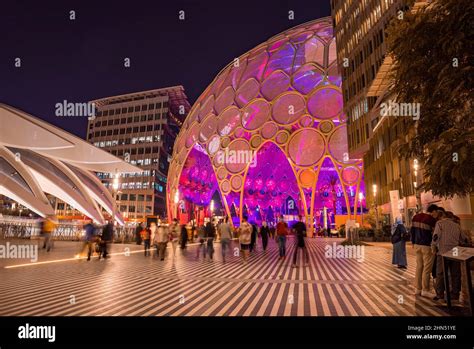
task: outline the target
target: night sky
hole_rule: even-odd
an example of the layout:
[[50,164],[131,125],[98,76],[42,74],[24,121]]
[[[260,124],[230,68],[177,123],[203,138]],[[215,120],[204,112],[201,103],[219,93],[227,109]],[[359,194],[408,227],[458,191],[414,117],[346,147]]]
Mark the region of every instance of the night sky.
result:
[[[160,1],[25,1],[15,0],[1,3],[0,11],[0,101],[23,110],[84,138],[87,124],[87,117],[58,117],[54,115],[56,103],[69,102],[84,102],[98,98],[182,84],[192,105],[220,70],[232,60],[271,37],[294,26],[311,20],[330,15],[330,0],[313,0],[285,1],[273,0],[235,1],[231,0],[213,1]],[[186,19],[181,22],[178,18],[178,10],[184,10]],[[123,60],[128,56],[131,60],[131,68],[125,68]],[[76,11],[76,21],[69,20],[69,10]],[[295,20],[288,20],[288,10],[294,10]],[[21,69],[14,66],[16,57],[21,58]]]

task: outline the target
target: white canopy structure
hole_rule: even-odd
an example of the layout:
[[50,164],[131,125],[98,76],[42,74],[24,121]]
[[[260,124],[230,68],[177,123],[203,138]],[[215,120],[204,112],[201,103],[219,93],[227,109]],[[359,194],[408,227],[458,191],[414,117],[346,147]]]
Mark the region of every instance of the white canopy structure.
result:
[[[69,133],[15,108],[4,104],[0,104],[0,194],[7,196],[42,216],[54,214],[53,208],[44,193],[50,194],[62,200],[100,224],[104,223],[101,206],[110,214],[114,214],[114,198],[92,171],[108,173],[120,173],[141,172],[142,170],[108,153]],[[123,225],[123,218],[119,212],[115,212],[115,219]]]

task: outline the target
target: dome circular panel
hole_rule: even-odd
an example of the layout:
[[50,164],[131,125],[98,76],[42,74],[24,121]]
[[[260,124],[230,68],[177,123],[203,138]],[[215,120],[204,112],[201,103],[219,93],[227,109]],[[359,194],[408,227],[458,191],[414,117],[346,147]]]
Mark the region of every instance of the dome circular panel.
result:
[[229,144],[230,142],[230,138],[225,136],[226,137],[222,137],[221,140],[220,145],[221,143],[221,147],[226,148]]
[[224,165],[225,157],[225,151],[223,150],[218,150],[215,154],[215,155],[212,161],[214,166],[214,168],[220,167],[220,166]]
[[281,130],[283,131],[279,131],[275,138],[276,142],[279,144],[283,144],[287,142],[289,138],[289,132],[285,130]]
[[225,108],[233,104],[235,94],[233,89],[230,85],[224,89],[224,90],[215,101],[214,109],[215,109],[217,113],[221,113]]
[[308,94],[317,86],[323,81],[324,74],[313,64],[306,64],[300,68],[293,76],[293,85],[295,89],[304,94]]
[[263,138],[268,139],[272,138],[277,132],[278,130],[278,126],[273,122],[269,122],[264,125],[261,130],[261,134]]
[[299,180],[303,187],[307,188],[311,188],[314,184],[316,181],[316,174],[313,169],[305,169],[299,172]]
[[330,88],[325,88],[316,91],[309,97],[308,102],[308,110],[315,118],[322,119],[330,119],[335,117],[339,115],[342,111],[343,103],[342,96],[340,92],[334,89]]
[[284,125],[288,125],[293,123],[297,121],[305,112],[305,101],[303,97],[299,93],[295,92],[288,92],[277,99],[274,104],[272,110],[273,119],[278,123]]
[[290,80],[289,76],[282,71],[279,70],[274,72],[267,78],[265,80],[262,84],[262,89],[261,87],[262,94],[267,100],[271,101],[283,92],[287,91],[290,84]]
[[200,128],[200,125],[196,123],[194,123],[191,127],[187,133],[186,138],[185,144],[187,148],[191,148],[198,139],[198,136]]
[[330,154],[339,162],[345,162],[348,158],[347,134],[346,126],[344,125],[335,130],[330,137],[328,146]]
[[320,123],[319,127],[321,131],[322,132],[326,134],[331,132],[332,131],[334,126],[333,126],[332,122],[328,121],[324,121]]
[[204,117],[213,111],[214,101],[214,96],[212,95],[208,97],[204,103],[203,103],[199,112],[199,121],[203,120]]
[[231,106],[221,113],[218,123],[218,131],[219,135],[224,136],[231,134],[234,130],[237,125],[240,125],[240,118],[241,118],[239,109],[235,106]]
[[286,42],[278,51],[272,52],[269,60],[267,65],[265,69],[264,78],[266,78],[271,75],[274,71],[279,70],[284,70],[288,75],[291,71],[293,66],[293,61],[295,53],[295,48],[290,42]]
[[230,192],[231,188],[230,182],[227,180],[223,180],[221,183],[221,189],[224,194],[228,194]]
[[303,127],[310,127],[312,125],[313,121],[312,117],[309,115],[305,115],[301,118],[300,123],[300,125]]
[[262,141],[262,140],[261,136],[257,135],[256,135],[251,138],[250,143],[251,147],[255,149],[259,147],[261,145]]
[[277,40],[273,42],[269,45],[268,50],[271,52],[275,51],[279,49],[288,42],[288,39],[285,37],[282,38]]
[[220,166],[216,172],[217,172],[217,178],[220,180],[222,180],[227,177],[227,173],[228,174],[225,168],[222,166],[221,168]]
[[324,154],[325,150],[325,144],[324,139],[315,129],[302,129],[293,134],[288,144],[288,154],[291,160],[297,165],[307,167],[316,164]]
[[316,63],[322,67],[324,67],[324,59],[325,47],[324,43],[319,40],[315,37],[308,39],[304,44],[299,45],[297,50],[295,60],[295,64],[294,62],[295,67],[299,67],[307,63]]
[[342,178],[344,182],[350,185],[351,185],[357,182],[360,174],[358,169],[355,167],[351,166],[343,169],[342,174]]
[[208,141],[210,137],[216,133],[217,123],[217,119],[215,115],[211,113],[207,116],[201,126],[200,131],[199,138],[200,142],[204,142],[203,143]]
[[214,135],[210,140],[207,146],[208,153],[211,155],[213,155],[219,150],[220,146],[220,137],[216,135]]
[[270,104],[266,101],[262,99],[257,99],[252,102],[245,107],[242,112],[242,125],[245,129],[249,130],[253,130],[257,129],[263,125],[269,118],[270,110],[271,109]]
[[239,107],[243,107],[249,103],[249,102],[257,97],[259,93],[260,85],[254,78],[249,79],[243,83],[236,93],[236,99],[235,97],[236,102]]
[[253,57],[248,60],[246,69],[242,77],[242,81],[245,81],[250,78],[254,78],[259,81],[262,78],[263,72],[268,61],[268,55],[266,51],[261,51],[257,56]]
[[241,176],[239,175],[233,175],[230,181],[231,187],[233,191],[240,191],[240,190],[242,186],[243,181]]
[[185,124],[184,122],[185,128],[188,128],[192,123],[198,119],[198,117],[200,109],[200,103],[197,103],[191,110],[186,119]]
[[224,162],[225,166],[229,172],[234,174],[242,171],[246,168],[247,164],[251,162],[251,156],[250,147],[247,141],[239,139],[230,143],[228,150],[224,155]]

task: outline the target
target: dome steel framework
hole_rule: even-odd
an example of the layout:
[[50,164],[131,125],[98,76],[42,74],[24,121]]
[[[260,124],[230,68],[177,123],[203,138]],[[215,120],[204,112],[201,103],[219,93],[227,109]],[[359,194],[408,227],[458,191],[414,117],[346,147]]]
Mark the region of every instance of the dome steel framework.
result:
[[238,224],[245,213],[257,221],[279,214],[301,214],[307,217],[320,217],[323,210],[345,219],[356,213],[358,204],[365,204],[365,198],[359,198],[359,193],[364,191],[362,164],[361,159],[349,159],[347,141],[346,126],[341,89],[341,78],[337,70],[335,41],[330,18],[322,18],[290,29],[272,38],[236,59],[221,71],[194,104],[177,137],[169,170],[167,193],[168,217],[175,217],[178,213],[192,210],[189,205],[208,207],[218,191],[223,211],[233,218],[234,224]]

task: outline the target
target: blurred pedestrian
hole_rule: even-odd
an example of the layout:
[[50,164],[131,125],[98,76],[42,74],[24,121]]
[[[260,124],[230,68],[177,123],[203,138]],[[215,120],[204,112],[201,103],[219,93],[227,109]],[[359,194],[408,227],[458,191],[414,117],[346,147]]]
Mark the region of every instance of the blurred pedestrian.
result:
[[224,220],[224,222],[219,223],[218,229],[220,233],[221,240],[221,247],[222,257],[224,264],[226,260],[227,251],[230,250],[230,245],[232,237],[232,233],[230,225],[228,222],[228,217],[226,216]]
[[135,233],[136,243],[137,245],[141,245],[142,241],[141,237],[141,233],[143,229],[143,224],[141,223],[139,223],[135,229]]
[[256,248],[257,237],[258,229],[255,223],[251,225],[252,227],[251,239],[250,248],[250,252],[253,252],[254,248],[255,250]]
[[108,221],[106,225],[103,228],[100,245],[99,258],[99,260],[102,256],[104,259],[109,258],[108,248],[108,244],[113,240],[114,231],[114,227],[112,221]]
[[92,225],[92,220],[88,220],[85,226],[84,225],[85,232],[83,249],[83,253],[85,252],[84,250],[87,249],[87,261],[90,261],[96,239],[96,230],[93,224]]
[[263,251],[267,251],[266,250],[268,243],[269,236],[271,233],[266,221],[262,221],[262,226],[260,230],[260,233],[262,241],[262,245]]
[[150,240],[151,236],[149,228],[145,227],[144,226],[140,234],[141,240],[143,241],[144,245],[144,255],[145,257],[150,255],[150,246],[151,242]]
[[43,221],[42,226],[42,235],[44,236],[44,240],[43,249],[46,249],[47,252],[49,252],[52,246],[52,236],[54,232],[56,225],[53,220],[53,216],[52,215],[48,215]]
[[301,249],[303,254],[304,261],[304,265],[306,268],[309,264],[309,258],[307,249],[305,245],[305,238],[307,229],[305,224],[302,220],[302,216],[300,214],[299,219],[299,221],[294,224],[293,227],[294,232],[295,230],[296,238],[296,244],[294,253],[293,258],[293,267],[297,267],[297,260],[298,250]]
[[283,216],[281,216],[276,228],[277,242],[279,246],[279,259],[282,260],[285,258],[286,254],[286,242],[288,234],[288,226],[286,222],[284,221]]
[[409,235],[404,225],[403,224],[402,217],[396,217],[395,222],[392,226],[391,231],[391,241],[393,245],[393,249],[392,264],[397,265],[398,268],[403,269],[407,269],[406,245],[406,241],[409,241]]
[[164,223],[162,222],[158,228],[156,241],[157,241],[159,249],[159,257],[161,261],[164,261],[166,253],[167,244],[169,240],[169,231],[168,226]]
[[157,222],[151,222],[150,225],[150,248],[154,248],[153,254],[153,258],[157,258],[159,256],[159,252],[158,233],[158,227],[156,223]]
[[186,225],[183,224],[181,227],[180,245],[180,247],[182,250],[186,249],[186,246],[188,238],[188,233]]
[[200,255],[200,253],[202,250],[204,259],[206,259],[207,247],[205,243],[206,243],[206,233],[205,228],[203,225],[199,225],[197,229],[197,236],[199,244],[197,251],[197,259],[199,259]]
[[207,252],[209,255],[210,260],[213,260],[214,247],[213,246],[214,241],[216,234],[216,230],[214,225],[213,222],[209,221],[206,225],[206,229],[205,227],[206,232],[207,248]]
[[252,230],[252,226],[248,223],[247,218],[245,215],[242,220],[242,224],[239,228],[239,237],[240,247],[243,259],[243,263],[246,264],[248,259],[250,249]]
[[169,228],[169,232],[170,236],[169,237],[169,241],[171,244],[171,248],[173,252],[173,258],[177,257],[176,256],[176,252],[179,241],[180,234],[181,230],[177,220],[178,219],[174,218],[172,223]]

